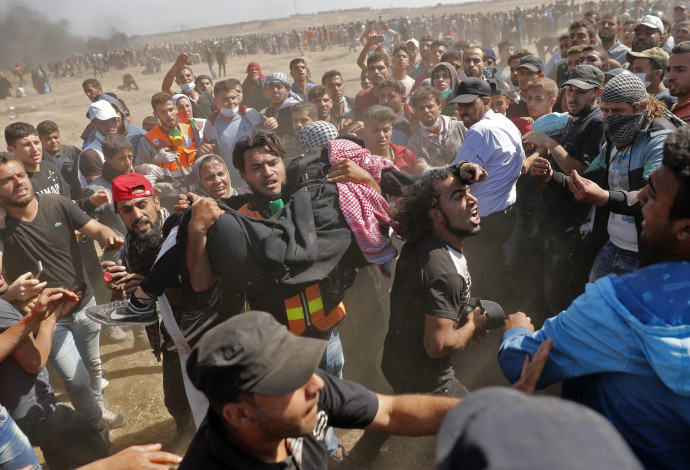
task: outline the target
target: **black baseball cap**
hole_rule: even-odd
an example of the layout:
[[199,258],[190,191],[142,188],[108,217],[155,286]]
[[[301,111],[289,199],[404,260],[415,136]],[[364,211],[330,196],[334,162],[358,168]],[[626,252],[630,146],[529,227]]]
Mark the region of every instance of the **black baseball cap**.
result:
[[534,72],[542,73],[544,70],[544,66],[543,62],[538,56],[528,55],[521,58],[517,69],[522,68],[526,68]]
[[193,384],[213,402],[213,398],[233,397],[245,392],[273,395],[281,395],[292,392],[306,384],[319,365],[327,345],[327,341],[298,336],[291,333],[269,313],[258,311],[251,311],[234,316],[208,331],[200,340],[191,353],[187,362],[187,373]]
[[575,66],[569,76],[569,79],[562,86],[571,85],[581,89],[587,90],[595,88],[602,88],[604,84],[604,74],[600,69],[591,65],[584,64]]
[[471,77],[463,80],[458,86],[456,96],[450,103],[464,103],[462,104],[470,103],[482,95],[487,97],[491,95],[491,87],[488,81],[481,78]]

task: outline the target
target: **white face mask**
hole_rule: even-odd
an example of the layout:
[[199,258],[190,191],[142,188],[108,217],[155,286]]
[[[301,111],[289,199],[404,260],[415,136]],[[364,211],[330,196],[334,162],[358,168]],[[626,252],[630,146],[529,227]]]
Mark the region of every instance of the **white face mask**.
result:
[[231,117],[235,116],[238,112],[239,110],[239,106],[238,106],[231,108],[227,108],[221,107],[220,110],[220,114],[226,117]]
[[180,85],[180,89],[181,88],[183,92],[188,93],[192,91],[195,87],[195,83],[191,82],[189,83],[184,83]]
[[651,81],[646,80],[647,74],[645,73],[634,73],[635,77],[636,76],[642,80],[645,85],[645,87],[649,87],[651,85]]

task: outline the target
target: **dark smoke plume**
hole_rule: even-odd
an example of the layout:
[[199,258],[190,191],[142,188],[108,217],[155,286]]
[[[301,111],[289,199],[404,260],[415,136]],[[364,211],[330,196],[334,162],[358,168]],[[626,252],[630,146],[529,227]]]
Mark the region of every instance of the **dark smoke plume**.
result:
[[69,21],[62,19],[55,21],[50,21],[46,15],[29,7],[13,3],[8,7],[6,12],[0,19],[0,67],[5,68],[10,65],[16,64],[37,66],[50,60],[63,60],[67,57],[76,54],[113,51],[128,47],[128,37],[113,28],[109,39],[91,37],[87,40],[72,33]]

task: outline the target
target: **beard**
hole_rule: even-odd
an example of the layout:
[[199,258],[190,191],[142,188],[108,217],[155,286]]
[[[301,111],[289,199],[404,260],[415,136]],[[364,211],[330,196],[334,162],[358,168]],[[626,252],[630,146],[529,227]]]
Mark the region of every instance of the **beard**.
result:
[[448,231],[454,235],[466,238],[468,237],[475,236],[479,234],[481,230],[480,225],[473,229],[464,229],[453,227],[450,223],[449,217],[446,214],[441,208],[440,210],[444,218],[444,226]]
[[593,109],[595,107],[597,98],[595,96],[593,99],[577,112],[575,113],[571,113],[569,114],[573,117],[579,117],[584,116],[590,113]]
[[152,229],[142,234],[135,234],[130,231],[133,247],[139,252],[145,252],[159,247],[163,237],[161,223],[161,218],[159,214],[155,221],[152,222]]

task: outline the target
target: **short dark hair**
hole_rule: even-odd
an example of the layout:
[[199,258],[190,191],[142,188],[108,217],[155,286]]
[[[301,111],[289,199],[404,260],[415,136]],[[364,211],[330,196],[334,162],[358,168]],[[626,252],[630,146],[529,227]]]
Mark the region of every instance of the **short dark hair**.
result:
[[597,11],[593,10],[590,10],[586,12],[585,13],[583,16],[592,16],[595,22],[596,21],[598,23],[600,19],[599,13]]
[[4,130],[5,138],[7,146],[14,146],[17,140],[32,135],[38,136],[38,133],[33,125],[25,122],[15,122],[8,125]]
[[54,132],[59,132],[58,125],[54,121],[50,120],[45,120],[40,122],[36,127],[39,137],[46,136]]
[[289,70],[291,71],[293,66],[300,63],[304,63],[306,67],[306,62],[304,58],[299,57],[291,60],[289,64]]
[[222,92],[228,92],[233,91],[237,88],[236,84],[231,84],[229,79],[227,80],[221,80],[217,81],[214,85],[214,95],[216,95]]
[[21,164],[21,165],[24,169],[24,165],[22,161],[18,159],[18,157],[12,152],[0,152],[0,165],[4,165],[11,161],[15,161]]
[[328,94],[330,98],[330,93],[328,89],[323,85],[317,85],[310,88],[307,99],[310,101],[313,99],[319,99],[323,97],[324,95]]
[[196,76],[195,81],[195,85],[198,85],[198,81],[202,79],[206,79],[209,80],[210,83],[213,84],[213,81],[211,77],[207,75],[203,74]]
[[151,101],[152,110],[156,111],[156,107],[169,101],[173,101],[173,96],[166,92],[158,92],[152,96]]
[[254,131],[250,134],[241,138],[235,145],[232,155],[233,162],[233,166],[243,174],[245,171],[245,152],[257,148],[266,148],[272,154],[282,159],[285,157],[286,151],[278,136],[275,133],[261,129]]
[[680,183],[675,198],[669,211],[669,221],[685,218],[690,218],[690,130],[686,127],[682,127],[668,135],[664,143],[662,161],[662,165],[671,170]]
[[428,36],[424,36],[419,39],[419,43],[421,44],[423,42],[433,42],[434,40],[433,38]]
[[528,55],[532,55],[530,52],[525,49],[521,49],[517,51],[516,51],[510,56],[508,60],[508,64],[514,60],[516,59],[520,59]]
[[336,76],[339,76],[342,80],[342,74],[338,71],[334,69],[332,69],[323,74],[321,81],[322,84],[325,85],[327,80],[332,78]]
[[401,44],[396,46],[395,46],[392,53],[393,57],[398,51],[402,51],[405,52],[408,56],[408,58],[410,54],[408,49],[406,45],[405,44]]
[[373,105],[366,110],[363,116],[365,120],[372,119],[378,121],[389,121],[391,122],[396,119],[397,115],[393,110],[386,106],[378,105]]
[[440,106],[441,102],[441,92],[434,87],[430,86],[420,86],[410,97],[410,105],[414,108],[418,102],[429,98],[433,98]]
[[383,82],[380,88],[389,87],[394,89],[397,93],[401,95],[401,97],[405,97],[406,93],[406,87],[401,81],[390,78]]
[[464,52],[466,52],[470,49],[479,49],[482,55],[482,62],[486,62],[487,58],[485,49],[480,46],[476,45],[472,45]]
[[503,48],[507,46],[514,46],[514,43],[510,40],[504,40],[500,42],[497,47],[499,51]]
[[175,77],[177,77],[178,73],[183,70],[189,70],[190,72],[190,73],[194,74],[193,71],[190,66],[184,65],[175,70]]
[[684,41],[677,44],[675,44],[671,51],[671,55],[676,54],[681,54],[690,53],[690,41]]
[[231,86],[235,88],[240,87],[241,89],[242,82],[239,80],[235,78],[230,78],[226,80],[230,85]]
[[156,127],[158,125],[159,121],[155,116],[146,116],[142,121],[142,127],[144,130],[148,130],[148,128],[152,129]]
[[306,111],[308,112],[309,117],[315,120],[318,119],[318,111],[315,105],[309,101],[302,101],[292,105],[290,109],[292,113],[300,113]]
[[130,150],[134,151],[134,148],[131,142],[124,135],[118,134],[112,134],[105,137],[102,142],[102,150],[105,158],[111,158],[116,155],[119,151],[124,150]]
[[446,51],[441,58],[441,62],[449,62],[452,60],[457,60],[462,61],[463,57],[463,55],[460,51],[451,49],[451,50]]
[[414,241],[419,239],[430,233],[432,224],[428,213],[430,209],[440,208],[440,183],[444,181],[451,176],[460,176],[458,166],[452,166],[447,168],[440,168],[425,174],[415,183],[403,189],[402,196],[390,209],[390,214],[392,218],[391,225],[398,234],[407,240]]
[[582,49],[582,53],[589,51],[595,51],[598,55],[602,62],[602,63],[606,63],[609,59],[609,55],[607,51],[602,47],[598,45],[594,44],[589,44],[591,45],[587,45]]
[[390,58],[385,54],[381,52],[377,51],[367,58],[367,69],[371,65],[379,62],[383,62],[387,68],[391,68],[392,66]]
[[431,43],[430,48],[431,49],[435,47],[442,46],[446,49],[448,49],[449,46],[447,42],[440,40],[435,40]]
[[82,88],[89,86],[96,88],[102,88],[101,84],[100,83],[97,79],[93,78],[86,78],[82,83]]
[[596,32],[595,28],[593,24],[587,21],[574,21],[569,27],[568,31],[572,31],[573,29],[586,28],[590,41],[596,36]]

